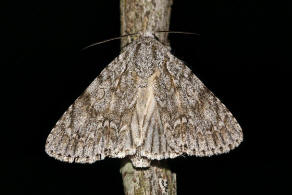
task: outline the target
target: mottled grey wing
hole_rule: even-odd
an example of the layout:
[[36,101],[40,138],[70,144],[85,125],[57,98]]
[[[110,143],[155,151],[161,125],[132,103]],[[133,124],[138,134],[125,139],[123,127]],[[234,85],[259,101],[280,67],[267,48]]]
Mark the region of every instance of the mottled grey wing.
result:
[[[169,53],[165,60],[164,66],[160,67],[160,76],[156,78],[153,87],[155,99],[157,103],[156,120],[149,124],[154,124],[156,132],[151,133],[152,138],[145,139],[153,140],[151,150],[156,150],[158,155],[148,152],[144,152],[146,157],[153,159],[172,158],[185,153],[189,155],[204,156],[209,156],[216,154],[225,153],[239,145],[243,138],[242,131],[236,120],[225,106],[191,71],[184,63]],[[145,146],[142,151],[148,151]]]
[[[48,155],[60,160],[70,162],[91,163],[103,159],[107,156],[118,157],[123,157],[127,155],[135,154],[135,149],[133,149],[131,142],[127,124],[128,124],[131,102],[135,100],[135,87],[129,87],[129,85],[135,86],[135,81],[128,69],[129,62],[128,61],[129,53],[125,51],[105,68],[101,73],[89,86],[80,97],[79,96],[58,121],[47,138],[45,149]],[[123,153],[118,152],[123,147]]]

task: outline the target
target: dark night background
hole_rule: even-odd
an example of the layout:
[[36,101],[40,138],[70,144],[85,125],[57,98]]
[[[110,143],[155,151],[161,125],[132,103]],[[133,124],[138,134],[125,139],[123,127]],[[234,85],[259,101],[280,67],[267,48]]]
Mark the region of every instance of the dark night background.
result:
[[[201,37],[186,35],[170,35],[173,54],[184,61],[206,85],[231,111],[242,126],[244,134],[244,141],[239,147],[229,153],[209,158],[183,157],[168,161],[169,165],[177,174],[178,194],[246,194],[272,192],[283,194],[288,189],[291,182],[291,146],[289,121],[287,111],[291,101],[287,94],[291,87],[286,86],[291,71],[286,68],[288,53],[285,48],[285,29],[281,29],[283,25],[290,25],[283,20],[289,16],[276,6],[265,1],[190,1],[174,0],[170,29],[176,31],[183,31],[200,33]],[[7,5],[3,30],[8,35],[3,37],[10,42],[5,48],[8,59],[8,66],[13,74],[4,83],[12,86],[3,93],[13,102],[12,114],[7,114],[12,120],[9,124],[10,137],[1,139],[8,142],[9,158],[2,154],[1,162],[7,164],[4,168],[6,183],[0,185],[9,191],[0,194],[12,194],[17,191],[24,194],[123,194],[122,180],[119,171],[120,161],[116,159],[108,159],[89,165],[63,163],[48,157],[44,151],[44,147],[47,136],[61,115],[85,89],[107,64],[119,54],[119,41],[112,41],[81,52],[82,48],[92,43],[118,36],[120,31],[119,8],[119,0],[101,1],[97,0],[89,2],[62,2],[41,1],[35,2],[25,1]]]

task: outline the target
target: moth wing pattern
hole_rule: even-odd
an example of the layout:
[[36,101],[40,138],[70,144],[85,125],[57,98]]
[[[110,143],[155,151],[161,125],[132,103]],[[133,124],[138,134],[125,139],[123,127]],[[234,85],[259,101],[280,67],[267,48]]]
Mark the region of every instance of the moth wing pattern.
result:
[[62,116],[47,138],[45,151],[51,156],[63,161],[71,162],[90,163],[103,159],[107,156],[122,158],[128,155],[135,167],[150,167],[150,161],[176,157],[183,154],[201,156],[209,156],[227,152],[239,145],[243,138],[242,131],[236,120],[225,106],[192,72],[183,62],[172,55],[167,47],[151,37],[141,37],[127,46],[123,52],[101,72],[101,73],[77,99]]
[[108,65],[100,74],[75,101],[62,116],[58,121],[48,136],[45,147],[47,154],[59,160],[68,162],[89,163],[104,159],[106,156],[115,157],[123,157],[127,155],[132,155],[136,152],[132,145],[128,129],[131,105],[135,98],[135,82],[132,74],[126,69],[129,64],[127,60],[128,52],[123,52]]
[[162,150],[161,142],[156,142],[156,150],[162,151],[161,155],[154,156],[149,152],[147,157],[156,159],[171,158],[184,154],[199,156],[212,156],[210,155],[225,153],[238,146],[243,139],[242,129],[231,113],[221,101],[213,94],[183,62],[175,57],[169,52],[167,56],[163,67],[161,67],[160,74],[153,86],[155,97],[157,104],[159,115],[168,147],[170,152],[166,153]]

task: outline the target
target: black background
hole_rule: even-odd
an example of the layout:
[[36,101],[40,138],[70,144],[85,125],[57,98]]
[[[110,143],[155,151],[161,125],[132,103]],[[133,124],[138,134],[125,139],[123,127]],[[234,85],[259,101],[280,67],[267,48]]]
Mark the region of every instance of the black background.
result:
[[[281,24],[290,25],[283,20],[287,17],[286,12],[278,10],[276,5],[257,1],[182,1],[175,0],[172,9],[170,29],[176,31],[196,32],[202,35],[200,37],[187,35],[170,35],[173,54],[184,61],[206,85],[231,111],[241,124],[244,134],[244,141],[238,148],[229,153],[209,158],[183,157],[168,161],[170,166],[177,174],[178,194],[251,194],[255,192],[261,193],[274,191],[280,193],[289,189],[289,174],[291,177],[290,145],[289,108],[290,102],[288,80],[291,73],[288,69],[285,31]],[[4,84],[10,84],[5,93],[17,108],[9,108],[14,112],[8,116],[13,119],[9,125],[10,137],[1,139],[8,141],[9,157],[3,156],[2,161],[9,166],[3,166],[7,172],[4,186],[9,190],[9,194],[17,191],[30,194],[123,194],[122,180],[119,171],[120,161],[116,159],[108,159],[89,165],[71,164],[60,162],[47,156],[44,150],[45,140],[51,129],[62,114],[110,61],[119,54],[119,41],[109,42],[84,51],[79,50],[92,43],[118,36],[120,32],[119,9],[119,1],[110,0],[106,1],[97,1],[92,2],[62,2],[40,1],[36,2],[26,1],[8,5],[3,31],[8,33],[3,38],[10,40],[6,47],[8,62],[7,66],[12,70],[12,74]]]

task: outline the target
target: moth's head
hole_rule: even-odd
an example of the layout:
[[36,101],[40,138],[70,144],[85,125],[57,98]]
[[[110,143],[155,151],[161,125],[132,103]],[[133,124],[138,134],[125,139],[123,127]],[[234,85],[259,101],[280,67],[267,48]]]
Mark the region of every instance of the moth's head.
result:
[[152,33],[154,32],[146,31],[144,32],[139,32],[140,37],[144,37],[155,38],[154,34]]
[[[161,42],[159,40],[155,35],[155,32],[145,31],[144,32],[140,31],[141,32],[135,33],[136,37],[133,41],[122,48],[122,51],[129,50],[131,50],[131,48],[135,48],[136,45],[139,45],[139,48],[148,50],[152,50],[153,46],[162,52],[167,52],[171,50],[169,46],[164,44]],[[151,51],[150,53],[152,53]]]

